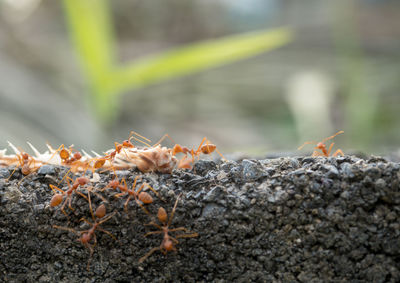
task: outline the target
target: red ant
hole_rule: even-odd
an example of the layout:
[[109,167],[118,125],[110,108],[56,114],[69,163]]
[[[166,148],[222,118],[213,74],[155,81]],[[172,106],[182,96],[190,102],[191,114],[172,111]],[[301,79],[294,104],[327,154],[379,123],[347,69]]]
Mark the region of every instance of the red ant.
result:
[[[81,231],[77,231],[71,228],[54,225],[54,228],[60,229],[72,232],[76,234],[81,237],[77,240],[82,243],[85,247],[89,249],[90,253],[90,257],[87,264],[87,270],[89,271],[91,261],[97,241],[96,235],[95,233],[96,229],[105,233],[117,241],[116,237],[109,232],[99,227],[102,224],[107,221],[114,216],[117,212],[114,212],[105,218],[103,219],[106,213],[106,209],[103,203],[97,208],[95,213],[96,217],[94,216],[91,204],[90,192],[88,195],[88,199],[90,210],[91,215],[93,220],[93,223],[83,218],[79,221],[83,221],[91,226],[91,228],[87,230]],[[94,243],[92,244],[90,243],[92,238]],[[97,219],[102,219],[101,222]]]
[[132,148],[136,147],[132,144],[131,139],[133,139],[142,143],[148,146],[150,146],[149,144],[133,136],[134,135],[135,135],[149,142],[151,142],[150,140],[139,134],[133,131],[131,131],[129,136],[127,140],[125,140],[121,143],[115,142],[114,144],[115,150],[112,151],[108,154],[103,157],[97,158],[95,158],[94,169],[98,169],[104,166],[105,163],[108,159],[111,163],[115,158],[116,154],[118,154],[125,148]]
[[169,229],[180,197],[182,196],[180,194],[176,200],[176,201],[170,216],[169,219],[167,213],[163,207],[159,208],[157,216],[158,220],[162,223],[162,227],[154,222],[153,221],[144,225],[151,225],[160,230],[156,231],[149,232],[143,236],[146,237],[153,234],[163,234],[163,239],[161,245],[158,247],[153,248],[145,255],[138,260],[141,264],[143,262],[156,251],[159,250],[165,255],[170,251],[176,251],[175,245],[179,243],[177,239],[180,238],[187,238],[198,237],[198,233],[182,234],[173,237],[168,234],[170,232],[183,231],[186,233],[188,233],[187,229],[183,227],[176,228],[172,229]]
[[[53,207],[57,206],[62,202],[64,194],[65,196],[66,194],[66,198],[60,210],[64,213],[63,214],[67,216],[66,212],[65,212],[64,208],[68,201],[68,207],[72,210],[74,210],[71,205],[72,197],[73,192],[76,192],[87,200],[87,197],[83,194],[81,192],[77,191],[78,187],[82,187],[89,183],[90,181],[88,178],[84,177],[78,177],[74,182],[72,186],[71,185],[68,180],[69,189],[66,191],[64,191],[57,187],[51,184],[50,183],[50,187],[55,193],[50,202],[50,206]],[[57,191],[61,192],[59,193],[55,192]]]
[[13,170],[11,174],[7,179],[7,181],[10,179],[15,172],[18,167],[21,167],[21,173],[26,176],[38,169],[40,166],[36,169],[31,169],[31,167],[32,163],[34,168],[36,167],[36,162],[34,158],[27,153],[21,150],[19,150],[13,145],[9,142],[10,148],[11,146],[16,153],[16,156],[18,160],[19,166],[18,164],[14,170]]
[[57,152],[58,152],[63,165],[70,165],[77,161],[78,161],[82,158],[82,154],[78,151],[73,148],[73,145],[70,146],[69,149],[66,149],[63,143],[59,148],[55,150],[53,154],[50,158],[49,160],[51,160]]
[[[323,152],[319,152],[315,150],[312,155],[314,157],[318,156],[322,156],[329,157],[330,154],[334,143],[331,143],[328,150],[327,149],[325,143],[326,141],[331,139],[340,134],[344,133],[344,131],[340,131],[335,134],[322,140],[321,142],[309,141],[304,143],[303,145],[298,148],[298,150],[302,149],[305,145],[310,144],[316,144],[316,145],[315,149],[320,150]],[[341,155],[343,156],[344,154],[342,150],[340,149],[338,149],[332,156],[334,157],[340,154]]]
[[[196,156],[198,160],[200,156],[200,154],[210,154],[214,152],[215,151],[224,159],[225,159],[223,155],[218,151],[216,145],[212,144],[211,145],[205,136],[196,151],[194,149],[190,149],[187,147],[176,144],[175,145],[172,150],[172,155],[176,155],[177,153],[181,153],[185,154],[185,157],[179,162],[178,167],[178,168],[187,169],[191,169],[195,160]],[[189,153],[192,157],[191,160],[187,160],[187,156]]]
[[[140,202],[147,204],[153,203],[153,199],[150,194],[141,190],[147,187],[153,191],[158,197],[158,192],[153,189],[149,184],[145,183],[144,183],[135,191],[136,184],[138,179],[141,176],[136,176],[131,190],[128,189],[125,182],[125,186],[119,185],[118,186],[122,192],[115,195],[115,197],[121,197],[125,195],[129,195],[124,205],[124,208],[127,214],[127,207],[129,200],[133,197],[138,205],[147,213],[149,213],[147,211]],[[125,181],[124,179],[122,180]]]

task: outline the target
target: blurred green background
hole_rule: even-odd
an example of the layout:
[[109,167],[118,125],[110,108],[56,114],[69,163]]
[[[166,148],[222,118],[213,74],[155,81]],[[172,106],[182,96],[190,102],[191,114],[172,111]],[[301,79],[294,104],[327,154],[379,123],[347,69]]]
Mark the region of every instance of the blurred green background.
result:
[[177,143],[196,147],[205,135],[224,153],[245,152],[258,157],[271,152],[294,152],[305,140],[319,140],[340,130],[346,131],[334,141],[346,152],[354,150],[378,154],[400,151],[400,2],[393,0],[212,0],[111,0],[0,0],[0,148],[6,147],[8,141],[27,149],[26,140],[44,151],[46,142],[56,145],[65,144],[101,152],[113,146],[113,142],[126,139],[132,129],[155,141],[167,132]]

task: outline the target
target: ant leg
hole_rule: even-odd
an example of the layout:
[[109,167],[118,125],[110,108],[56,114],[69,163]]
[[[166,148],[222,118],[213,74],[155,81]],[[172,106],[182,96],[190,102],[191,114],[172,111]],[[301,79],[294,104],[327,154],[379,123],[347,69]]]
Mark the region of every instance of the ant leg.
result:
[[329,156],[334,144],[335,143],[331,143],[331,146],[330,144],[329,148],[327,152],[327,156]]
[[126,195],[127,193],[128,192],[124,192],[116,194],[115,193],[114,197],[119,198],[122,196]]
[[[87,202],[88,200],[88,199],[83,193],[76,191],[76,193],[83,197]],[[102,198],[101,196],[100,198]],[[89,195],[89,192],[88,193]]]
[[66,176],[68,180],[68,178],[71,179],[68,175],[71,171],[72,168],[70,168],[61,180],[58,184],[59,186],[61,184],[65,177],[66,179]]
[[331,156],[335,157],[340,154],[340,155],[344,156],[344,154],[342,150],[339,149]]
[[68,206],[73,212],[74,210],[72,207],[72,195],[70,195],[66,198],[68,198]]
[[169,227],[172,221],[177,205],[180,198],[182,194],[178,195],[178,196],[176,200],[172,211],[167,225]]
[[208,142],[207,138],[205,137],[204,137],[197,150],[195,151],[198,152],[199,151],[204,142]]
[[[129,139],[128,137],[129,142],[132,138],[133,139],[137,141],[146,145],[146,146],[151,147],[151,145],[149,144],[147,144],[152,142],[151,141],[151,140],[146,138],[146,137],[143,136],[134,131],[131,131],[130,134]],[[143,142],[142,140],[141,140],[135,137],[133,137],[133,135],[131,134],[133,134],[145,140],[149,143]]]
[[111,233],[110,232],[99,227],[96,229],[105,233],[114,239],[114,240],[119,242],[117,238]]
[[[88,195],[90,191],[91,192],[96,195],[96,196],[102,200],[102,202],[107,203],[109,202],[101,195],[95,191],[91,190],[95,188],[91,187],[90,188],[86,188],[88,192]],[[88,201],[88,199],[83,193],[77,192],[79,194],[83,197]]]
[[[92,223],[85,218],[83,216],[80,220],[82,223],[82,221],[90,225],[93,225],[93,223]],[[82,233],[88,232],[90,230],[84,230],[86,231],[82,231]]]
[[127,186],[126,179],[124,178],[122,178],[121,183],[122,185],[117,187],[123,192],[127,192],[129,191]]
[[62,193],[60,194],[65,194],[65,191],[62,190],[55,186],[51,184],[49,185],[50,187],[53,191],[53,192],[57,194],[56,190],[60,192]]
[[93,221],[96,221],[94,216],[92,207],[91,202],[90,191],[88,191],[88,199],[90,211]]
[[323,156],[324,156],[324,154],[320,152],[316,151],[314,151],[312,155],[312,157]]
[[159,193],[153,188],[149,185],[150,184],[145,183],[143,184],[142,184],[140,188],[136,191],[137,196],[138,195],[142,189],[146,187],[146,186],[151,190],[159,197]]
[[124,209],[127,214],[128,214],[128,211],[127,206],[130,199],[131,199],[132,195],[129,195],[124,205]]
[[[154,222],[152,221],[149,223],[143,225],[148,226],[153,226],[159,229],[160,230],[162,230],[162,227]],[[152,234],[154,234],[153,232]]]
[[[60,145],[60,146],[57,150],[56,149],[53,154],[47,161],[48,163],[56,154],[56,153],[63,149],[64,149],[64,144]],[[54,150],[49,144],[47,144],[51,152],[51,150]]]
[[144,235],[144,237],[146,237],[150,235],[157,234],[161,234],[164,232],[162,231],[151,231],[153,232],[149,232]]
[[148,215],[150,215],[149,211],[141,204],[137,198],[137,196],[135,196],[135,200],[137,204],[138,205],[139,205],[144,212]]
[[69,200],[70,196],[71,195],[67,195],[66,199],[65,199],[63,204],[61,208],[60,209],[64,215],[68,217],[68,216],[64,209],[66,205],[68,200]]
[[175,236],[175,238],[189,238],[198,237],[198,233],[194,232],[196,233],[187,234],[183,234]]
[[90,256],[87,264],[87,271],[91,270],[90,269],[90,266],[92,259],[94,251],[94,246],[96,245],[97,241],[95,234],[94,233],[95,244],[93,246],[88,243],[86,243],[84,244],[86,248],[88,248],[90,252]]
[[[133,191],[136,186],[137,181],[140,177],[141,176],[136,176],[132,185],[132,189]],[[127,186],[125,181],[125,183],[126,188]]]
[[80,233],[76,231],[76,230],[72,228],[59,226],[58,225],[54,225],[51,227],[58,229],[67,231],[72,232],[78,235],[80,235]]
[[215,150],[221,157],[224,161],[228,161],[227,160],[220,152],[217,148]]
[[107,221],[113,217],[116,213],[117,212],[114,212],[108,216],[104,219],[103,219],[99,222],[97,222],[97,224],[101,224]]
[[170,141],[174,144],[176,144],[174,140],[170,137],[168,133],[167,134],[163,134],[165,135],[156,143],[151,147],[154,147],[160,144],[161,144],[162,141],[166,138],[170,139]]
[[[16,157],[17,156],[20,168],[21,167],[22,167],[24,163],[22,159],[22,157],[20,157],[17,153]],[[11,174],[6,180],[7,183],[9,180],[15,172],[18,167],[17,164],[14,170],[13,170]]]
[[139,263],[143,263],[148,257],[152,255],[155,251],[160,250],[162,249],[160,247],[156,247],[152,249],[147,253],[147,254],[139,259]]
[[168,230],[169,232],[182,231],[187,232],[188,230],[186,228],[182,227],[177,227],[179,228],[169,229]]
[[171,240],[176,244],[180,243],[179,242],[177,239],[171,236],[169,236],[170,241]]
[[187,155],[186,155],[179,161],[178,166],[177,168],[180,169],[187,169],[191,170],[193,167],[194,160],[192,156],[191,160],[187,159]]

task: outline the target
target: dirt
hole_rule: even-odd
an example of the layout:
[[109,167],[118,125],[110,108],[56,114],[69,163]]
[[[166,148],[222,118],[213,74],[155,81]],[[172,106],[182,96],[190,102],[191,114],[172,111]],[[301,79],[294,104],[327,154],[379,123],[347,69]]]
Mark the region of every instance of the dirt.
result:
[[[23,180],[19,168],[8,181],[12,168],[0,168],[0,281],[11,282],[350,282],[400,282],[400,164],[376,156],[368,159],[346,156],[335,158],[321,158],[301,157],[220,162],[198,161],[192,171],[174,170],[172,174],[142,174],[136,170],[116,172],[119,178],[126,178],[129,188],[136,176],[141,176],[140,184],[147,182],[158,192],[159,196],[148,190],[155,202],[145,206],[150,216],[134,201],[130,200],[126,212],[123,207],[127,197],[115,197],[116,192],[111,189],[99,193],[104,199],[91,192],[94,209],[106,200],[107,216],[115,212],[114,217],[99,226],[114,235],[117,240],[100,230],[96,231],[97,241],[92,258],[89,250],[79,240],[79,233],[53,228],[57,225],[83,232],[91,227],[80,218],[84,217],[93,223],[87,200],[77,194],[72,196],[72,210],[66,206],[67,217],[56,207],[50,207],[49,203],[54,194],[48,184],[57,185],[68,169],[62,167],[44,166]],[[143,224],[156,221],[157,209],[162,206],[170,213],[177,197],[182,193],[170,228],[185,227],[188,233],[198,232],[198,237],[178,239],[177,250],[162,254],[158,249],[141,264],[138,260],[163,241],[162,234],[143,236],[157,228]],[[89,184],[95,188],[103,188],[113,178],[114,172],[100,173],[100,181]],[[58,186],[65,190],[69,187],[65,182]],[[179,231],[169,234],[178,235],[185,232]],[[89,272],[86,266],[91,259]],[[81,190],[86,196],[88,190]]]

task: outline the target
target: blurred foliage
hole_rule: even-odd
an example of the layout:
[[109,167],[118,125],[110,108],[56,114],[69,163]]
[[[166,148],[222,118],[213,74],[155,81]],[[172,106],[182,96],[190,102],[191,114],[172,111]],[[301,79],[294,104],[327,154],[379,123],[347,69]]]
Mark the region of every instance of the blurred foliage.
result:
[[342,68],[341,79],[343,86],[343,91],[346,95],[346,107],[345,111],[346,119],[346,126],[345,124],[346,133],[353,142],[357,144],[360,150],[365,150],[370,146],[371,140],[374,134],[372,130],[377,110],[378,96],[375,90],[368,86],[368,76],[370,76],[370,69],[368,65],[363,51],[360,45],[361,41],[355,29],[356,25],[354,21],[355,5],[353,1],[335,1],[333,9],[336,16],[333,27],[334,33],[334,39],[337,51],[344,58],[341,62]]
[[118,66],[115,58],[114,37],[110,12],[107,0],[64,0],[64,4],[71,35],[88,78],[92,93],[91,100],[95,113],[104,124],[109,124],[115,119],[118,112],[118,98],[122,91],[140,88],[169,79],[172,79],[246,58],[281,47],[291,41],[292,33],[288,28],[280,28],[240,34],[196,43],[162,53],[137,60],[126,66]]

